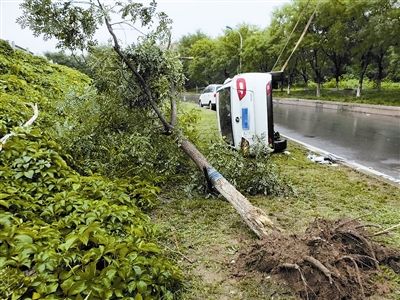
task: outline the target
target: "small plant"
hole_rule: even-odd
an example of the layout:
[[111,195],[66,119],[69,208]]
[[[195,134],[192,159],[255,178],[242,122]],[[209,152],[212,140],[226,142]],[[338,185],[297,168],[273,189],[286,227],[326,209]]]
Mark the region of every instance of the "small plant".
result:
[[289,193],[291,189],[289,185],[283,182],[280,176],[279,171],[275,165],[270,159],[270,155],[264,146],[260,143],[253,149],[251,155],[246,155],[229,147],[223,140],[209,145],[207,150],[209,159],[212,165],[219,170],[222,175],[236,186],[243,192],[250,195],[262,194],[265,195],[283,195]]

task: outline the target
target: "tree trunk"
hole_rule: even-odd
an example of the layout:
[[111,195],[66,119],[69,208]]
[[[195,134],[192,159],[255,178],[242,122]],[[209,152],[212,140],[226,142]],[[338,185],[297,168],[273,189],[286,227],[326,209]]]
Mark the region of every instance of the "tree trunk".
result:
[[305,89],[309,88],[308,87],[308,78],[307,74],[302,72],[301,75],[303,79],[305,85]]
[[362,88],[363,84],[363,80],[368,66],[369,65],[370,53],[370,49],[368,52],[362,55],[361,60],[361,68],[359,80],[356,97],[361,97]]
[[358,84],[356,97],[361,97],[361,94],[363,85],[363,81],[367,66],[365,66],[362,70],[360,74],[359,82]]
[[280,230],[261,209],[254,206],[231,184],[218,172],[215,170],[203,155],[189,140],[183,139],[180,143],[180,147],[195,163],[200,170],[206,170],[209,178],[215,189],[229,202],[230,202],[253,232],[260,238],[265,237],[274,231],[280,231]]
[[387,48],[386,50],[380,46],[378,54],[375,55],[375,57],[378,69],[378,73],[376,77],[376,85],[378,90],[380,91],[381,89],[381,84],[384,77],[384,62],[385,56],[387,52]]
[[317,83],[316,96],[319,97],[321,96],[321,84],[319,80]]
[[381,88],[381,84],[383,76],[383,68],[384,70],[383,63],[383,57],[384,57],[383,55],[379,57],[378,64],[378,69],[377,80],[376,85],[377,83],[377,88],[380,92]]
[[380,91],[381,91],[382,85],[382,80],[379,78],[378,78],[376,83],[377,87],[377,90]]
[[363,84],[363,79],[360,79],[358,85],[356,95],[356,97],[359,97],[357,98],[361,97],[362,86]]
[[291,91],[290,88],[291,88],[290,81],[288,83],[287,89],[287,93],[289,96]]

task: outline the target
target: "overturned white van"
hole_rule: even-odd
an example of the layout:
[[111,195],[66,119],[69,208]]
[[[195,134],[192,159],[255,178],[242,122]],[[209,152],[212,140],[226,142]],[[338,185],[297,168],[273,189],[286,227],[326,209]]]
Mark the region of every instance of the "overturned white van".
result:
[[273,114],[272,89],[273,73],[245,73],[237,75],[231,79],[226,80],[224,84],[217,91],[217,112],[219,131],[229,144],[238,149],[252,148],[253,145],[260,142],[266,144],[276,152],[280,152],[287,148],[287,141],[280,138],[279,133],[274,131]]

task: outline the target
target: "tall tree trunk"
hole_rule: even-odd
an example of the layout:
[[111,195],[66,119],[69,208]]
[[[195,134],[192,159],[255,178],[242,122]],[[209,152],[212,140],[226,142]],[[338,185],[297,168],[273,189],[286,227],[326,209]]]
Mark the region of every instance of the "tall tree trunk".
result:
[[368,62],[364,61],[366,62],[363,62],[363,65],[360,73],[359,82],[358,84],[356,97],[361,97],[362,90],[363,86],[363,81],[366,71],[366,70],[368,66]]
[[362,86],[363,84],[363,79],[360,78],[359,81],[357,88],[356,97],[359,97],[357,98],[361,97]]
[[301,75],[303,79],[305,86],[306,90],[308,86],[308,76],[306,72],[301,72]]
[[376,84],[379,91],[381,90],[381,85],[383,77],[383,72],[384,68],[383,64],[384,54],[385,53],[381,52],[378,58],[377,64],[378,66],[378,71]]
[[317,83],[316,96],[319,97],[321,96],[321,84],[319,79]]
[[371,53],[370,52],[371,50],[369,49],[368,51],[361,56],[361,69],[359,78],[359,82],[358,84],[356,97],[361,97],[362,90],[363,84],[363,80],[368,66],[370,61],[370,57]]
[[314,49],[312,53],[314,53],[309,61],[311,67],[314,72],[315,77],[314,78],[317,84],[316,95],[318,97],[320,97],[321,93],[321,88],[322,74],[322,70],[318,62],[318,50]]

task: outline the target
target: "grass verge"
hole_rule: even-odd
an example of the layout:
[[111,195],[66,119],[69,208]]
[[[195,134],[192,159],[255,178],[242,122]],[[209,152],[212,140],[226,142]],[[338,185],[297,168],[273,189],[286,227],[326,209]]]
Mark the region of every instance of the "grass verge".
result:
[[295,98],[316,100],[341,102],[348,103],[375,104],[375,105],[400,106],[400,90],[396,89],[386,89],[381,91],[372,89],[366,89],[362,91],[361,97],[357,98],[355,94],[354,90],[339,90],[337,91],[333,89],[322,89],[321,96],[317,97],[315,90],[292,89],[289,96],[286,91],[274,91],[274,97]]
[[[155,211],[153,216],[159,224],[166,239],[159,242],[166,247],[185,273],[186,287],[179,296],[184,299],[288,299],[294,298],[287,286],[271,277],[254,273],[244,277],[239,277],[236,264],[237,252],[252,243],[256,238],[229,203],[220,198],[205,198],[189,199],[177,190],[162,194],[162,205]],[[290,233],[303,232],[308,223],[317,218],[335,219],[341,217],[360,217],[363,222],[376,224],[386,228],[400,222],[400,189],[343,166],[329,166],[314,164],[306,159],[307,151],[299,145],[289,142],[288,150],[290,154],[277,154],[272,157],[286,181],[291,182],[295,190],[295,195],[290,197],[267,197],[263,196],[249,197],[250,201],[265,211],[281,226]],[[184,103],[185,110],[198,109],[201,117],[199,125],[204,140],[212,140],[216,135],[216,112],[197,108],[194,104]],[[383,274],[375,280],[387,282],[389,287],[383,297],[378,290],[376,299],[400,299],[400,276],[385,268]],[[397,230],[386,236],[381,236],[378,240],[400,248],[400,232]]]

